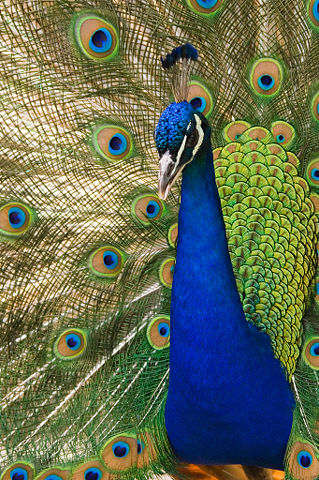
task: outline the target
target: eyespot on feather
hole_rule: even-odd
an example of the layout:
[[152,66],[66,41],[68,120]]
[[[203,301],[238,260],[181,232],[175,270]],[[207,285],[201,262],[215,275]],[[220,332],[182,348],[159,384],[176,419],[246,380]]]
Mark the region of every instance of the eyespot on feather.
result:
[[94,128],[92,134],[92,144],[94,149],[102,158],[111,162],[114,162],[129,158],[132,154],[133,150],[133,142],[132,137],[126,129],[115,125],[99,125]]
[[318,121],[319,121],[319,93],[318,93],[313,97],[311,106],[312,110],[312,114],[315,120]]
[[22,235],[28,230],[34,218],[35,214],[30,208],[23,204],[19,202],[11,202],[4,205],[0,208],[0,234],[13,237]]
[[133,200],[131,210],[132,215],[139,220],[142,224],[149,225],[153,221],[159,220],[162,216],[165,211],[165,207],[162,201],[155,195],[149,195],[145,194],[137,197]]
[[162,284],[168,288],[172,287],[173,278],[175,263],[175,259],[173,258],[169,258],[164,261],[161,265],[159,271],[160,280]]
[[305,361],[313,368],[317,370],[318,368],[319,370],[319,336],[318,338],[314,337],[309,341],[306,344],[303,351]]
[[147,329],[147,338],[150,344],[153,348],[157,350],[161,350],[169,347],[170,341],[170,317],[166,315],[158,316],[151,320]]
[[138,435],[137,442],[137,449],[138,453],[137,462],[137,468],[141,468],[148,465],[155,460],[157,455],[155,450],[153,441],[150,433],[146,431]]
[[90,59],[97,61],[108,61],[115,57],[118,51],[119,45],[119,40],[117,31],[111,23],[100,17],[94,14],[85,14],[77,17],[74,24],[74,34],[77,45],[85,56]]
[[72,474],[72,480],[110,480],[110,475],[98,460],[91,460],[93,461],[86,462],[76,467]]
[[308,3],[308,12],[311,23],[316,29],[319,29],[319,0],[310,0]]
[[136,438],[132,435],[128,434],[124,434],[113,437],[106,443],[102,449],[101,453],[101,457],[105,463],[106,467],[112,471],[122,471],[131,468],[137,464],[138,451],[138,447]]
[[312,480],[318,476],[319,470],[319,463],[315,455],[314,449],[309,443],[299,442],[295,442],[291,449],[288,462],[288,467],[289,471],[294,478],[301,478],[304,480]]
[[213,97],[207,87],[200,82],[196,80],[192,80],[189,85],[189,89],[188,93],[187,100],[192,105],[194,109],[202,113],[206,117],[210,116],[212,112],[214,104],[213,103]]
[[37,476],[35,480],[67,480],[69,479],[71,475],[71,471],[69,470],[56,468],[52,468],[47,470],[46,470],[41,473]]
[[282,121],[278,121],[271,124],[271,131],[275,140],[281,145],[286,148],[290,146],[293,141],[295,137],[295,130],[291,125],[286,122]]
[[121,251],[115,247],[110,245],[106,245],[96,250],[89,256],[89,260],[88,262],[90,270],[97,276],[106,278],[113,279],[118,276],[122,269],[125,261],[125,254]]
[[169,228],[168,235],[168,242],[169,246],[174,247],[176,247],[176,244],[178,236],[178,224],[176,223]]
[[248,129],[249,129],[251,125],[247,122],[243,121],[235,121],[230,123],[225,127],[223,131],[223,135],[226,141],[229,142],[235,142],[239,140],[241,135]]
[[223,0],[187,0],[187,3],[191,10],[201,15],[206,16],[211,16],[213,15],[219,10],[223,3]]
[[319,159],[313,159],[308,166],[306,174],[307,179],[310,185],[317,186],[319,186]]
[[253,89],[259,96],[270,97],[279,93],[280,88],[282,83],[283,75],[283,71],[281,66],[279,62],[273,59],[269,58],[262,58],[254,63],[251,70],[250,75],[250,84]]
[[[57,357],[63,360],[72,360],[78,357],[83,354],[86,348],[87,344],[87,335],[85,331],[80,329],[75,328],[71,328],[66,330],[59,336],[54,345],[54,352]],[[62,480],[67,480],[63,478]]]
[[3,473],[0,478],[0,480],[32,480],[34,477],[34,470],[32,465],[28,463],[24,462],[18,462],[14,464],[13,464],[6,469]]

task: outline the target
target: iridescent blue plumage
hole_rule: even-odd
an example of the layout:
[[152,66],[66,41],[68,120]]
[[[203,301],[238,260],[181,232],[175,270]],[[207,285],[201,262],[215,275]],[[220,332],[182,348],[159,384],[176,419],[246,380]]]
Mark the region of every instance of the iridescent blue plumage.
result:
[[194,109],[191,104],[186,101],[179,103],[172,103],[165,109],[161,116],[155,131],[155,139],[157,148],[160,154],[166,152],[164,151],[176,152],[179,148],[183,138],[186,134],[187,128],[189,124],[193,119]]

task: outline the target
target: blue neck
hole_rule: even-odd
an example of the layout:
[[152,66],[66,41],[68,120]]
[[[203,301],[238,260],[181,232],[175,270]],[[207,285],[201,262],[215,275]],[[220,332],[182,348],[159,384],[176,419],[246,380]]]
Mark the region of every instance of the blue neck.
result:
[[268,337],[246,321],[238,293],[229,255],[218,191],[215,183],[211,148],[209,144],[207,150],[184,169],[179,220],[179,232],[177,254],[172,293],[171,315],[170,382],[166,411],[166,426],[173,449],[180,458],[190,463],[213,464],[240,463],[281,469],[292,422],[293,399],[280,364],[274,357]]

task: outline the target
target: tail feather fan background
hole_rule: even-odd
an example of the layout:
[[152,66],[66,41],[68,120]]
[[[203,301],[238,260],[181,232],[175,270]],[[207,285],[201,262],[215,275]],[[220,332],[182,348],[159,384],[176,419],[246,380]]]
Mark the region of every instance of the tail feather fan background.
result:
[[[170,80],[160,66],[159,57],[181,43],[189,42],[199,50],[188,98],[205,113],[212,126],[215,166],[233,266],[247,318],[269,333],[275,354],[285,367],[298,402],[288,455],[286,478],[316,478],[319,474],[318,388],[316,335],[319,343],[319,328],[315,294],[316,248],[316,214],[319,210],[319,3],[282,0],[249,1],[150,1],[2,0],[0,31],[0,138],[1,166],[0,211],[1,367],[0,456],[4,480],[26,480],[34,476],[51,480],[117,478],[150,478],[153,473],[174,473],[176,462],[165,435],[164,408],[169,376],[169,314],[179,206],[179,183],[165,203],[157,197],[158,159],[152,134],[160,114],[172,99]],[[288,232],[284,253],[274,247],[276,234],[259,222],[263,237],[256,248],[270,258],[269,269],[245,264],[245,237],[228,213],[230,195],[224,180],[233,173],[245,176],[244,170],[227,171],[225,160],[231,150],[219,148],[240,138],[243,145],[251,141],[249,125],[267,128],[260,144],[280,144],[276,152],[299,187],[300,198],[290,199],[286,179],[276,184],[267,183],[270,171],[258,171],[257,187],[268,186],[267,195],[275,202],[279,193],[287,225],[277,224]],[[299,441],[312,457],[311,469],[304,472],[298,462],[289,460]],[[268,74],[269,67],[276,83],[263,92],[255,77],[257,70]],[[255,208],[258,194],[244,191],[247,208]],[[304,237],[302,252],[294,249],[293,234]],[[306,204],[302,215],[293,214],[293,202]],[[238,120],[235,139],[225,125]],[[282,278],[295,278],[291,293]],[[270,288],[260,285],[266,276]],[[232,186],[242,179],[235,177]]]

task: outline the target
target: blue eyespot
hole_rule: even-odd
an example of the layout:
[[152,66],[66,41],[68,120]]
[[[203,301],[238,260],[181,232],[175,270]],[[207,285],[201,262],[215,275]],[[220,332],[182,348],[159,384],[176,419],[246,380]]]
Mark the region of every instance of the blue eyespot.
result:
[[313,179],[318,181],[319,179],[319,169],[315,168],[313,168],[311,172],[311,176]]
[[80,348],[81,344],[81,339],[79,335],[72,333],[70,334],[68,334],[65,339],[66,343],[70,349],[74,350],[78,350]]
[[109,31],[105,28],[100,28],[94,32],[90,38],[89,45],[92,51],[100,53],[102,53],[106,52],[111,48],[112,44],[112,37]]
[[26,469],[20,468],[14,468],[10,473],[11,480],[27,480],[28,478],[28,473]]
[[129,443],[118,441],[120,442],[116,442],[112,447],[113,453],[115,457],[119,458],[123,458],[127,456],[129,452],[130,448],[128,444]]
[[161,337],[165,337],[165,338],[169,336],[170,332],[170,328],[168,324],[163,322],[158,324],[158,331],[161,336]]
[[108,250],[106,250],[103,254],[103,260],[104,264],[107,269],[114,269],[118,265],[118,261],[119,263],[118,257],[115,253],[115,252]]
[[8,215],[10,226],[13,228],[21,228],[25,223],[26,219],[26,215],[24,211],[21,208],[17,207],[13,207],[9,209]]
[[149,201],[146,207],[146,213],[148,218],[153,218],[157,216],[160,210],[160,206],[159,205],[156,201],[152,200],[150,201]]
[[319,22],[319,0],[316,0],[314,3],[312,10],[313,15],[315,19]]
[[317,109],[317,113],[319,116],[319,101],[316,108]]
[[281,134],[279,135],[278,136],[277,134],[276,139],[278,143],[283,143],[285,141],[285,137]]
[[270,75],[268,74],[264,74],[260,76],[257,81],[259,86],[261,89],[266,91],[269,90],[274,86],[275,82],[274,78]]
[[202,113],[205,109],[207,104],[206,100],[204,97],[196,96],[198,97],[194,97],[190,102],[194,109]]
[[127,141],[124,135],[120,133],[115,134],[117,135],[112,136],[112,138],[110,139],[108,147],[109,147],[109,152],[113,155],[121,155],[127,148]]
[[299,464],[302,468],[309,468],[311,465],[313,460],[311,454],[307,451],[303,450],[298,453],[297,460]]
[[203,8],[207,8],[207,9],[211,8],[215,6],[218,0],[196,0],[198,5],[202,7]]
[[313,344],[310,349],[310,354],[313,356],[319,356],[319,342],[317,342]]
[[143,452],[141,451],[143,451],[145,447],[144,442],[143,442],[139,440],[137,440],[137,453],[139,454]]
[[100,480],[102,476],[102,473],[100,469],[93,467],[91,467],[85,471],[84,476],[85,480]]
[[47,478],[46,476],[44,480],[61,480],[63,479],[59,476],[54,474],[51,474],[47,476]]

